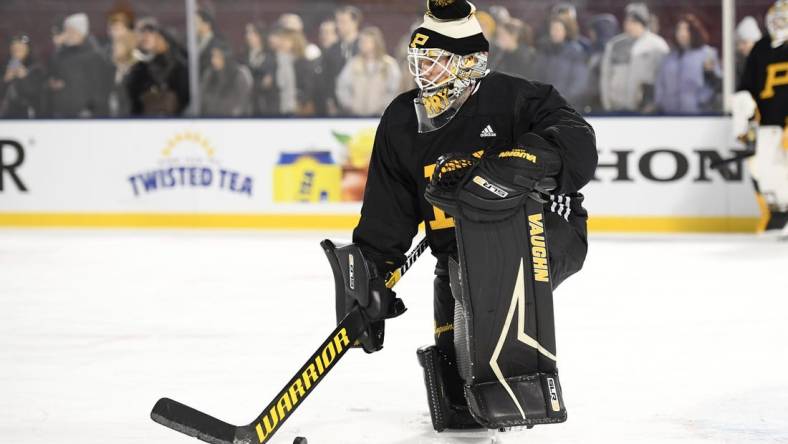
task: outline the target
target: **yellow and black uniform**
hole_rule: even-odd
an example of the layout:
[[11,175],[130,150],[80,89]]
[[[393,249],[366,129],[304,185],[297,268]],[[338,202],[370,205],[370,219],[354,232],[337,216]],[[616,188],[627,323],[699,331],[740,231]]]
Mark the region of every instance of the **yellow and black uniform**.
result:
[[[457,354],[454,343],[455,300],[459,295],[452,295],[448,258],[457,259],[457,242],[453,218],[426,201],[424,194],[439,157],[451,153],[481,156],[480,152],[497,153],[517,147],[557,154],[561,164],[556,187],[545,206],[545,223],[549,247],[549,265],[553,288],[582,267],[587,251],[587,213],[582,205],[583,197],[578,191],[592,179],[597,163],[595,135],[591,127],[551,86],[492,72],[473,86],[477,88],[448,123],[435,131],[419,133],[414,103],[418,90],[406,92],[394,100],[382,117],[376,135],[360,221],[353,234],[353,241],[382,273],[400,266],[421,222],[425,223],[429,245],[437,261],[434,289],[435,346],[420,350],[419,360],[438,362],[446,390],[433,390],[428,382],[428,392],[444,393],[451,408],[438,415],[430,408],[434,427],[439,431],[445,427],[454,428],[480,427],[468,413],[461,377],[457,370]],[[442,419],[444,414],[452,419]]]
[[784,43],[775,48],[771,36],[767,35],[755,45],[747,59],[739,90],[749,92],[757,106],[757,115],[760,127],[757,131],[755,156],[749,161],[748,165],[762,209],[762,219],[758,230],[779,232],[788,226],[788,136],[788,44]]
[[788,44],[784,44],[776,48],[772,47],[771,38],[767,35],[755,45],[747,59],[743,75],[738,90],[743,91],[748,91],[756,102],[760,116],[760,125],[765,126],[776,126],[785,127],[788,116]]
[[562,163],[557,188],[545,208],[548,215],[548,233],[556,258],[552,261],[557,282],[580,269],[585,256],[587,214],[582,205],[583,197],[578,191],[592,179],[597,163],[595,137],[591,127],[551,86],[498,73],[492,73],[480,81],[475,92],[446,126],[433,132],[418,133],[413,101],[417,94],[417,90],[404,93],[395,99],[385,112],[378,127],[372,155],[360,221],[353,234],[353,241],[363,249],[367,258],[374,261],[380,271],[388,271],[400,266],[421,222],[425,222],[428,240],[433,254],[438,260],[438,269],[445,269],[446,258],[456,251],[456,245],[453,219],[424,200],[424,193],[438,158],[448,153],[477,153],[484,150],[501,151],[519,145],[546,149],[559,153]]

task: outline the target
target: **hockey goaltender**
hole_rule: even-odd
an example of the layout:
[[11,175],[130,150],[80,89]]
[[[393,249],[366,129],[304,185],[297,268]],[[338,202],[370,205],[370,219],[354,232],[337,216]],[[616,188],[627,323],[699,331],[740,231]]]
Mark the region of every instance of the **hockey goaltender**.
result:
[[409,66],[418,88],[397,97],[386,110],[377,129],[360,220],[353,234],[353,244],[362,251],[365,269],[370,270],[369,294],[337,301],[339,319],[357,306],[365,313],[366,329],[359,342],[368,353],[379,351],[383,344],[384,320],[402,314],[405,305],[381,280],[402,265],[421,221],[425,223],[430,250],[437,259],[434,286],[435,344],[417,350],[423,368],[434,429],[494,429],[564,422],[567,416],[557,372],[552,292],[562,281],[582,268],[587,250],[587,216],[579,190],[590,181],[597,165],[596,137],[591,126],[549,85],[492,72],[487,67],[488,44],[475,15],[475,6],[465,0],[430,0],[422,25],[413,32],[408,50]]

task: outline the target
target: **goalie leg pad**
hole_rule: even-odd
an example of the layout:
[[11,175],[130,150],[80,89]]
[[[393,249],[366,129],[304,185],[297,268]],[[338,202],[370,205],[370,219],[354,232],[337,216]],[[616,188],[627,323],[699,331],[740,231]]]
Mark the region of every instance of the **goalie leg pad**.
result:
[[509,218],[494,222],[476,222],[459,217],[455,219],[459,261],[449,260],[449,268],[452,291],[458,300],[455,316],[455,345],[459,370],[465,382],[465,391],[471,413],[478,422],[489,428],[511,427],[563,422],[567,418],[557,377],[552,294],[552,275],[549,268],[545,223],[542,204],[528,198],[527,204]]
[[773,212],[779,212],[788,211],[788,151],[783,148],[783,128],[775,126],[766,126],[758,128],[756,155],[750,159],[749,166],[753,179],[757,180],[760,191],[764,196]]

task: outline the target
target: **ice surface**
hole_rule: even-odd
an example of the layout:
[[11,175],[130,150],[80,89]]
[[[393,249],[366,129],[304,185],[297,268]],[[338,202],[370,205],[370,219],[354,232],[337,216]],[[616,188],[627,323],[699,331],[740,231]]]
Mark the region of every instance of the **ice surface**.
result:
[[[333,279],[315,234],[236,232],[74,231],[0,231],[0,442],[11,444],[50,442],[89,444],[121,443],[170,444],[199,442],[153,423],[147,416],[156,399],[166,395],[236,425],[252,420],[333,327]],[[788,443],[788,245],[749,236],[639,238],[593,237],[586,268],[556,291],[558,356],[569,422],[499,436],[500,443]],[[403,317],[388,322],[385,350],[372,356],[352,350],[278,433],[274,442],[291,443],[295,436],[306,436],[311,444],[385,444],[470,442],[437,436],[431,431],[416,347],[432,341],[432,258],[426,255],[397,287],[410,309]]]

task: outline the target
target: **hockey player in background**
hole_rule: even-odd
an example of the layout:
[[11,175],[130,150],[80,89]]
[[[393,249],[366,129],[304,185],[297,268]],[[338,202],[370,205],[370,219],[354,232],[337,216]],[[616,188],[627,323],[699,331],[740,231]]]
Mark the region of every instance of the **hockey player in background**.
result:
[[[490,197],[530,195],[537,191],[542,198],[552,288],[582,268],[587,249],[587,216],[579,190],[592,179],[598,160],[593,129],[551,86],[487,70],[488,43],[475,16],[475,7],[465,0],[430,0],[423,24],[412,33],[409,51],[409,66],[419,88],[400,95],[387,108],[377,129],[360,220],[352,235],[374,277],[369,294],[355,300],[338,301],[338,317],[358,304],[369,322],[360,342],[368,353],[382,348],[384,320],[402,314],[405,305],[382,282],[384,276],[402,265],[420,223],[424,222],[431,251],[437,259],[434,284],[435,345],[419,349],[418,356],[424,372],[434,429],[494,428],[563,422],[566,418],[556,372],[548,372],[546,380],[542,370],[527,367],[525,355],[532,352],[541,360],[555,361],[554,355],[536,342],[521,355],[503,341],[510,337],[512,343],[522,339],[517,320],[511,318],[516,301],[510,288],[498,306],[496,296],[480,302],[480,306],[458,314],[467,317],[491,313],[498,321],[476,326],[477,335],[455,338],[455,302],[459,297],[450,286],[450,263],[457,263],[459,253],[452,211],[483,214],[492,229],[507,224],[505,211],[500,214]],[[480,195],[479,201],[492,202],[488,208],[473,208],[434,192],[430,202],[443,202],[436,207],[425,199],[425,191],[441,189],[443,177],[456,172],[445,160],[449,159],[465,176],[456,195]],[[458,372],[458,353],[469,349],[488,354],[484,361],[462,356],[467,367],[490,369],[499,377],[475,393],[473,381]],[[507,246],[490,242],[488,256],[496,260]],[[527,314],[527,322],[541,322],[532,311]],[[521,233],[528,233],[528,222],[516,228]],[[501,268],[490,262],[492,276]],[[474,180],[469,182],[467,171],[473,171]],[[552,299],[548,310],[552,318]]]
[[788,42],[788,0],[777,0],[765,16],[768,34],[755,45],[747,59],[741,81],[733,102],[733,134],[755,146],[754,156],[749,160],[748,166],[755,183],[759,201],[764,216],[759,230],[788,234]]

